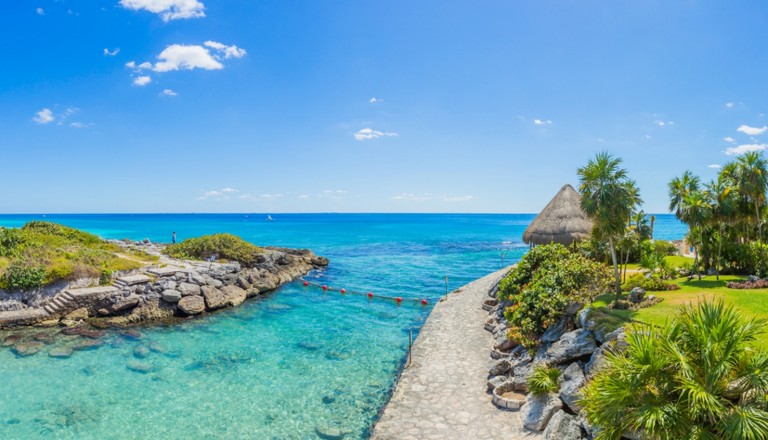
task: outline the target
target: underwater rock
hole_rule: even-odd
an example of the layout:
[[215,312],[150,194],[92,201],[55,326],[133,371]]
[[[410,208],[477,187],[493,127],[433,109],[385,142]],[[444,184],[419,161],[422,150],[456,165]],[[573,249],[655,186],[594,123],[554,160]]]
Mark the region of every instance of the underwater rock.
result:
[[52,344],[55,340],[55,338],[53,334],[44,332],[42,332],[35,334],[34,339],[35,340],[41,342],[45,344]]
[[97,339],[88,339],[90,340],[85,340],[71,347],[74,350],[83,351],[88,350],[95,349],[103,345],[104,341]]
[[73,353],[73,349],[68,347],[58,347],[51,349],[49,352],[49,357],[60,358],[69,358]]
[[317,426],[315,430],[317,435],[321,438],[325,440],[341,440],[345,438],[349,431],[344,431],[340,429],[335,427],[323,426]]
[[298,343],[295,345],[299,348],[304,349],[310,351],[315,351],[321,348],[322,347],[319,343],[311,341],[302,341]]
[[126,368],[131,371],[143,374],[147,374],[153,370],[153,365],[146,362],[142,362],[134,360],[131,360],[126,364]]
[[11,334],[4,339],[2,345],[4,347],[8,347],[13,345],[22,338],[19,335],[15,334]]
[[139,358],[146,358],[150,353],[150,349],[146,346],[142,345],[139,345],[134,348],[133,352],[133,356]]
[[144,336],[143,335],[140,331],[133,329],[127,329],[120,332],[121,336],[126,337],[124,338],[136,340],[140,339]]
[[11,349],[16,355],[20,357],[29,356],[33,355],[37,353],[41,350],[42,346],[41,342],[31,341],[18,341]]

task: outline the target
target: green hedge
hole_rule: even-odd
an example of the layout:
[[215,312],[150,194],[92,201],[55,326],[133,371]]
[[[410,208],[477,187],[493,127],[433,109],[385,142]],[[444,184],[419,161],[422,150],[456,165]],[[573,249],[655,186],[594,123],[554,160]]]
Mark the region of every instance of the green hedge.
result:
[[236,261],[250,268],[257,263],[259,254],[263,253],[262,249],[234,235],[225,234],[216,234],[187,239],[179,243],[167,246],[163,252],[173,258],[205,260],[213,256],[219,259],[232,261]]

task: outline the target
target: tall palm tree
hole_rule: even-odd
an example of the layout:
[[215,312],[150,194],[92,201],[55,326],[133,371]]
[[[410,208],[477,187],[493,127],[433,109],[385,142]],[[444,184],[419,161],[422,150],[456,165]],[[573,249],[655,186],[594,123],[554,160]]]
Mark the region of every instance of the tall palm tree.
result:
[[647,240],[652,238],[652,232],[647,213],[645,213],[642,209],[633,214],[631,218],[631,222],[634,223],[635,229],[641,240]]
[[[688,225],[690,230],[690,234],[695,250],[694,266],[699,280],[701,279],[701,274],[699,268],[699,255],[703,241],[703,231],[706,221],[708,220],[711,207],[709,204],[707,196],[704,192],[697,190],[685,195],[679,205],[680,219]],[[698,244],[696,241],[696,233],[698,230]]]
[[611,255],[614,271],[616,299],[621,299],[621,283],[616,252],[616,243],[623,234],[635,208],[641,201],[638,190],[634,181],[628,178],[626,169],[620,167],[621,159],[614,157],[606,152],[602,152],[597,154],[593,160],[589,160],[586,165],[577,169],[580,180],[581,208],[594,223],[593,234],[596,238],[607,241]]
[[736,193],[735,183],[729,175],[721,173],[716,180],[713,180],[706,185],[706,193],[708,197],[708,203],[710,207],[710,219],[713,224],[718,230],[718,249],[715,263],[716,275],[718,281],[721,268],[721,263],[722,245],[726,226],[732,223],[735,212],[736,214],[737,201],[735,197]]
[[677,177],[671,180],[668,184],[668,192],[670,200],[669,211],[674,212],[678,219],[680,218],[682,202],[685,196],[695,191],[699,190],[700,182],[700,178],[687,169],[681,177]]
[[763,156],[761,152],[748,152],[738,157],[737,161],[739,190],[754,208],[755,220],[760,248],[761,262],[760,267],[764,267],[764,254],[762,246],[761,213],[766,204],[766,191],[768,188],[768,162]]

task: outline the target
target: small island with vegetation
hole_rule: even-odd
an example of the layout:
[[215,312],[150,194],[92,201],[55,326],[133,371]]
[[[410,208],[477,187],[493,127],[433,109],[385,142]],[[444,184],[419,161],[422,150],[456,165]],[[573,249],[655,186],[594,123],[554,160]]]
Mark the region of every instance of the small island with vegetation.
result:
[[146,322],[173,320],[242,304],[246,299],[266,293],[313,270],[327,265],[328,261],[310,251],[256,246],[230,234],[216,234],[188,239],[172,245],[156,244],[149,241],[104,240],[92,234],[51,222],[33,221],[20,228],[0,228],[0,328],[33,325],[73,327],[84,321],[96,326],[122,326]]

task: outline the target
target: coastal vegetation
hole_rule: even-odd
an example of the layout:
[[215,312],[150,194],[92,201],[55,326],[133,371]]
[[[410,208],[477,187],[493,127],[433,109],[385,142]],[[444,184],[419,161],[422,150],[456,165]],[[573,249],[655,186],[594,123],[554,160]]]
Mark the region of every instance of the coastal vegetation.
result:
[[543,363],[535,366],[532,372],[527,378],[528,387],[531,392],[535,394],[543,394],[558,391],[560,386],[559,382],[561,374],[561,371],[555,366],[551,366]]
[[0,288],[6,290],[27,289],[39,287],[63,280],[74,280],[80,278],[109,278],[113,272],[135,269],[142,266],[141,261],[149,261],[156,258],[140,252],[127,256],[119,256],[120,247],[107,242],[94,235],[55,223],[40,221],[32,221],[19,228],[0,228]]
[[235,261],[240,263],[247,267],[253,267],[259,260],[259,255],[263,253],[262,249],[234,235],[223,233],[208,235],[187,239],[181,242],[167,246],[163,251],[167,255],[171,257],[180,259],[203,260],[220,260]]
[[596,432],[595,439],[619,439],[623,434],[642,431],[641,437],[654,439],[681,438],[764,439],[768,430],[768,353],[751,347],[764,330],[765,319],[744,318],[731,306],[727,306],[721,301],[705,301],[695,305],[687,305],[681,308],[672,321],[662,327],[646,326],[626,334],[626,351],[608,352],[607,357],[608,364],[584,388],[581,403],[590,423],[600,427]]

